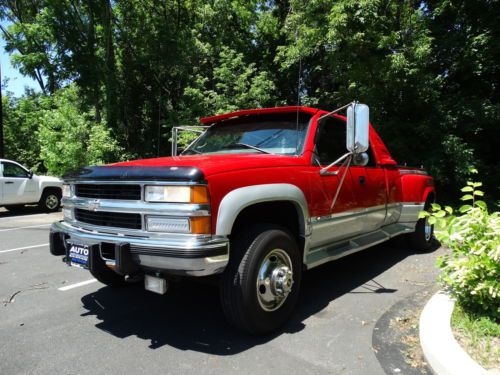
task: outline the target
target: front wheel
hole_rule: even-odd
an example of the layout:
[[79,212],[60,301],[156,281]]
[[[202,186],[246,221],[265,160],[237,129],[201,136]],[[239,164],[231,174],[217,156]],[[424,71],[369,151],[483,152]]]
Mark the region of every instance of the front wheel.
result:
[[46,189],[43,193],[41,198],[38,204],[40,210],[48,212],[55,212],[59,210],[61,205],[61,200],[62,194],[59,189]]
[[221,280],[221,300],[224,312],[229,322],[239,329],[255,335],[268,333],[276,330],[282,326],[291,315],[298,299],[301,280],[301,259],[297,243],[288,231],[278,226],[264,224],[255,226],[236,236],[232,242],[232,252],[230,260]]

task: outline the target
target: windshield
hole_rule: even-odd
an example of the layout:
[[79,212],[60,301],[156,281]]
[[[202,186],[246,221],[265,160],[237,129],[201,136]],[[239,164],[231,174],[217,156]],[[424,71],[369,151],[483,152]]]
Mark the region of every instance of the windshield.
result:
[[184,151],[182,155],[201,154],[265,153],[288,155],[299,155],[302,151],[309,122],[311,115],[299,113],[297,125],[297,113],[292,113],[248,116],[230,119],[213,125],[188,148]]

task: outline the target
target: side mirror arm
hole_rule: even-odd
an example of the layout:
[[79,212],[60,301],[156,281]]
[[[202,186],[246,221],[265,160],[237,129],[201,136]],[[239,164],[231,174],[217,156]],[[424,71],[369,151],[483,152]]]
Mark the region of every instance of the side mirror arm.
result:
[[336,175],[339,173],[340,169],[336,171],[332,172],[328,172],[329,169],[335,165],[339,163],[349,157],[353,155],[353,152],[348,152],[327,166],[321,169],[320,171],[320,175]]
[[318,122],[322,121],[323,119],[328,117],[343,110],[356,103],[357,102],[353,101],[328,113],[322,116],[318,119]]

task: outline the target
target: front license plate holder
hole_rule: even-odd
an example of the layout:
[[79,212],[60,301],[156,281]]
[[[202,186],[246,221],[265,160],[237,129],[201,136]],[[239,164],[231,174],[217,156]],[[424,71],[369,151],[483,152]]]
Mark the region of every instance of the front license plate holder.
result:
[[90,269],[90,261],[92,248],[94,245],[81,244],[75,243],[68,243],[68,264],[71,266],[86,269]]

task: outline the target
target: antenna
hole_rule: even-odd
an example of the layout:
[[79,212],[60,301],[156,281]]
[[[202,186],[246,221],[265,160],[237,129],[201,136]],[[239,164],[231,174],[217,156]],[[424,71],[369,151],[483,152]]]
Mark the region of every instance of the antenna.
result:
[[[302,62],[302,58],[300,54],[299,55],[299,68],[298,72],[297,93],[297,102],[296,107],[297,105],[296,114],[296,155],[298,155],[299,139],[299,118],[300,96],[301,86]],[[298,36],[298,29],[295,34],[295,41],[297,44]]]

